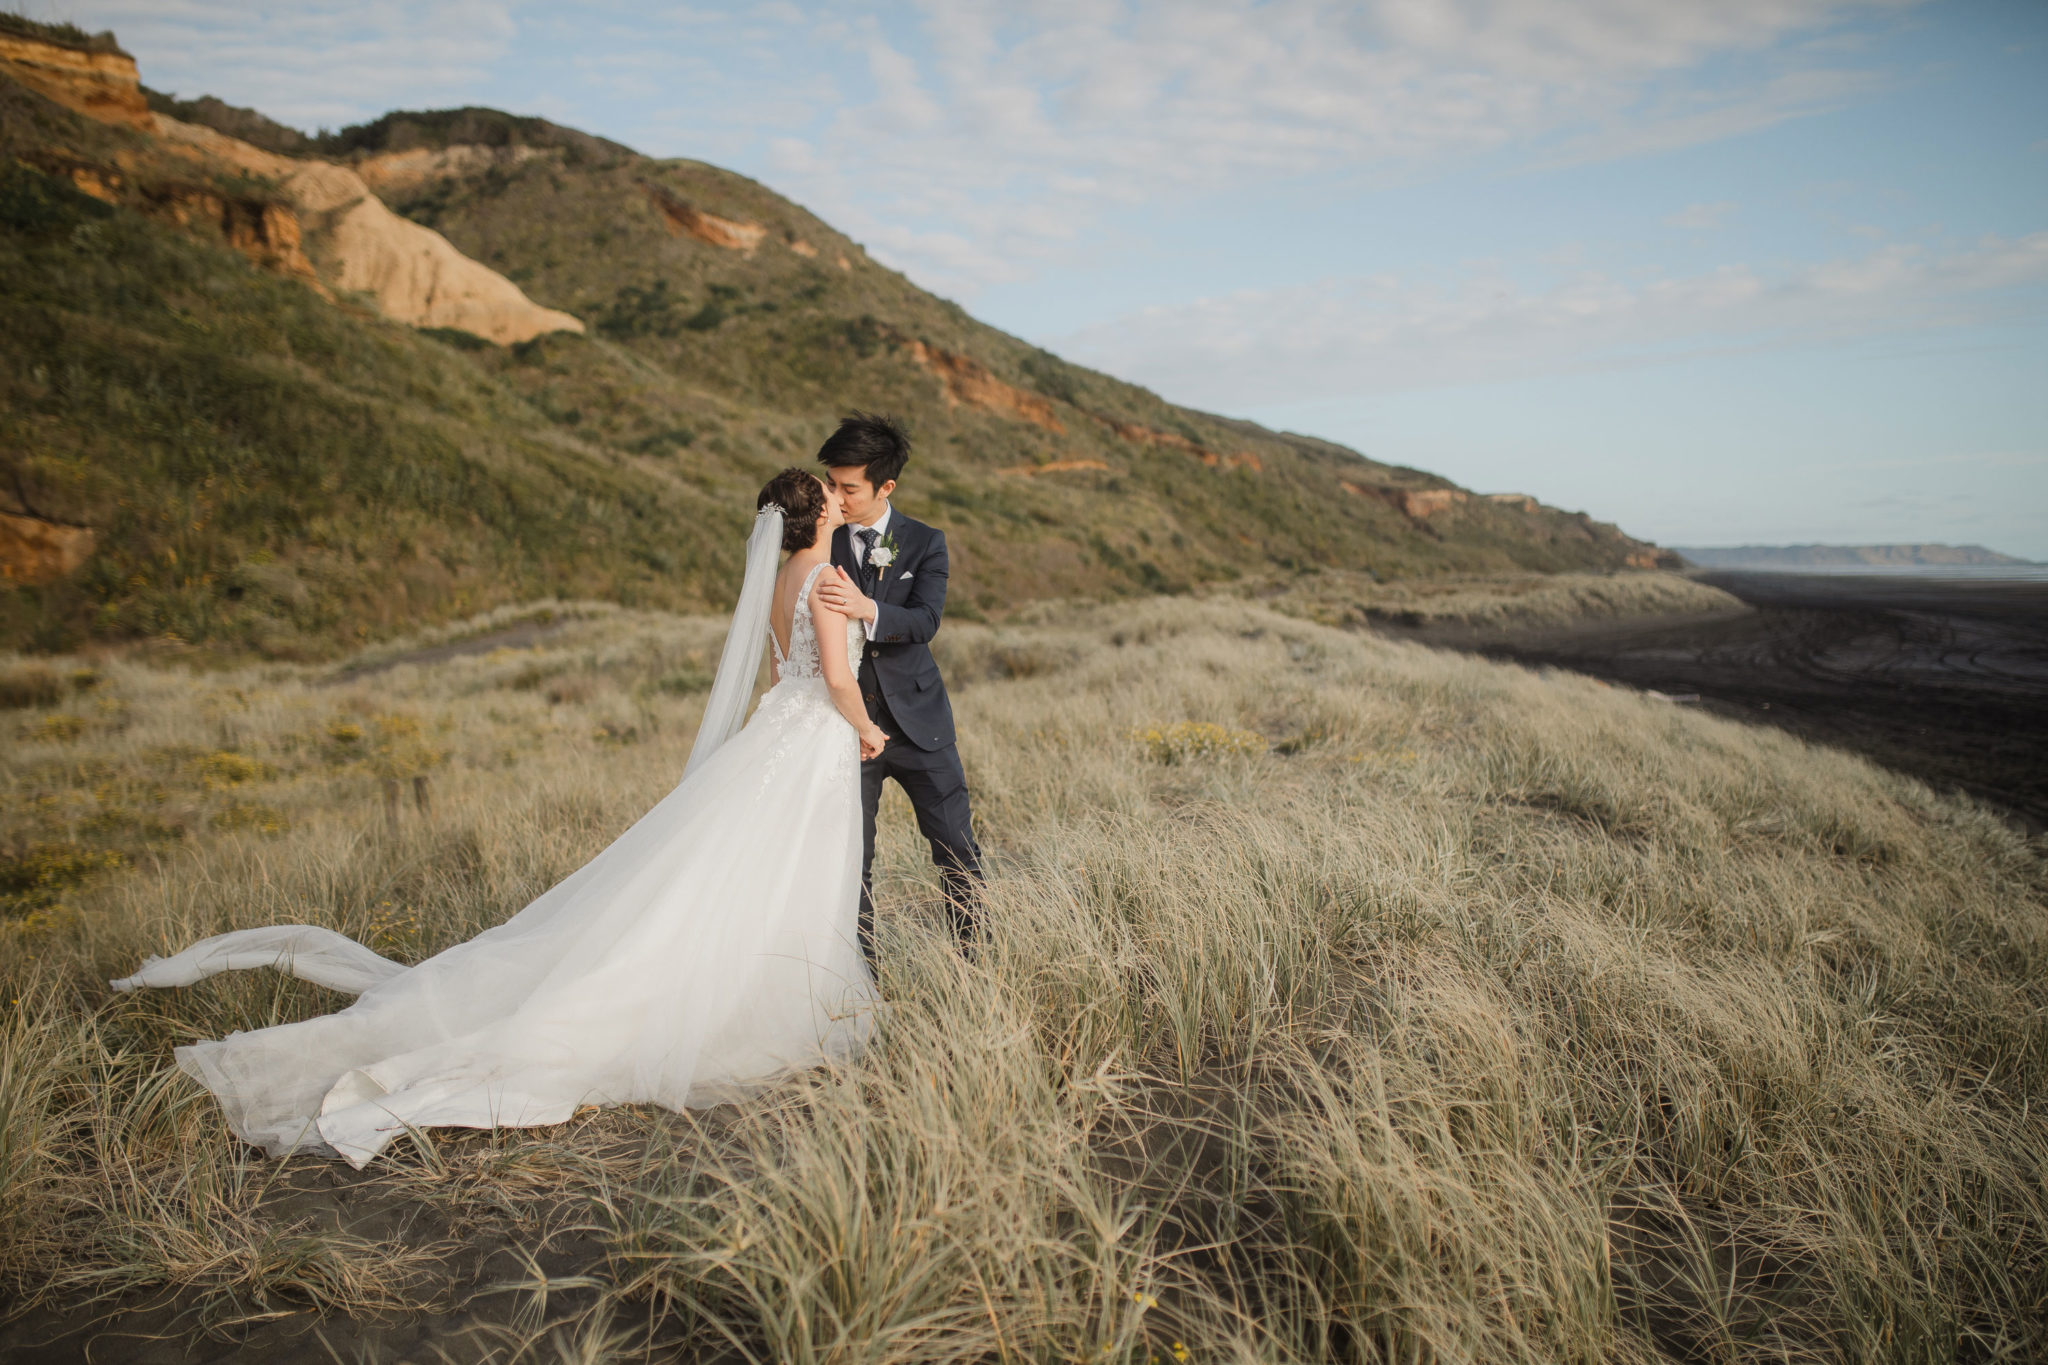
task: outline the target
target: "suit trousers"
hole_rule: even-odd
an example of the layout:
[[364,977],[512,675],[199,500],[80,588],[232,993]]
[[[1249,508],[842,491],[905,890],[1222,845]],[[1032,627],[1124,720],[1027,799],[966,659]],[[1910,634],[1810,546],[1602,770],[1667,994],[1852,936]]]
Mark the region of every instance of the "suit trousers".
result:
[[982,878],[980,851],[972,832],[971,807],[964,772],[955,744],[927,751],[906,740],[879,694],[869,699],[869,714],[890,738],[881,756],[861,763],[863,818],[863,864],[858,929],[859,943],[871,966],[875,965],[871,873],[874,854],[877,810],[884,780],[894,778],[909,797],[921,833],[926,839],[939,872],[951,927],[965,949],[979,936],[979,888]]

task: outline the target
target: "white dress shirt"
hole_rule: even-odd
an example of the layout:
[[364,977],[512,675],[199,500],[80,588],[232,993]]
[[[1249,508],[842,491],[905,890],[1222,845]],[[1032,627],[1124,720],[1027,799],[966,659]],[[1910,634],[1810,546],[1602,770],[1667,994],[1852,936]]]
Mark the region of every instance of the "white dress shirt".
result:
[[892,507],[885,501],[881,516],[870,526],[864,527],[856,523],[849,523],[849,530],[856,538],[853,543],[854,547],[858,552],[860,543],[858,536],[862,530],[872,530],[876,532],[876,543],[887,536],[887,527],[893,512]]

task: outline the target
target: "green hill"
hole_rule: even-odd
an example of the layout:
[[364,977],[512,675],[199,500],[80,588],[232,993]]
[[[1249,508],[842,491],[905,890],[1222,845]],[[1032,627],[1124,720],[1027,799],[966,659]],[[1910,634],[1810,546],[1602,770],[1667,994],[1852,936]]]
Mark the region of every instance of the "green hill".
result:
[[1512,569],[1608,569],[1667,560],[1611,527],[1524,500],[1474,497],[1429,474],[1375,463],[1341,447],[1183,408],[998,332],[877,263],[826,223],[748,179],[695,161],[655,160],[576,131],[483,109],[395,115],[296,145],[259,115],[212,101],[149,96],[156,112],[353,166],[391,207],[588,327],[502,349],[460,332],[420,332],[385,320],[365,298],[320,294],[285,269],[296,246],[263,235],[282,194],[274,179],[195,161],[146,129],[84,118],[0,73],[0,267],[14,283],[0,300],[0,511],[14,535],[70,537],[77,565],[10,558],[0,600],[0,646],[55,651],[95,641],[180,640],[221,655],[324,656],[350,643],[540,595],[685,609],[729,602],[752,491],[776,467],[805,460],[846,408],[885,409],[906,419],[918,446],[899,503],[953,533],[956,613],[971,618],[1026,598],[1166,591],[1261,571],[1332,567],[1396,577]]

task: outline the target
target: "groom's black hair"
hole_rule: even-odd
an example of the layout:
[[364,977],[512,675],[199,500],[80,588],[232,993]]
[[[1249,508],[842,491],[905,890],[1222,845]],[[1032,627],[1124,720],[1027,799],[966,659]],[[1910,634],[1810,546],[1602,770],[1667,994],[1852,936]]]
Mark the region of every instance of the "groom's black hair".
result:
[[877,489],[899,478],[910,454],[909,438],[898,421],[891,417],[854,411],[842,419],[834,433],[825,440],[818,453],[818,461],[828,467],[862,466],[869,482]]

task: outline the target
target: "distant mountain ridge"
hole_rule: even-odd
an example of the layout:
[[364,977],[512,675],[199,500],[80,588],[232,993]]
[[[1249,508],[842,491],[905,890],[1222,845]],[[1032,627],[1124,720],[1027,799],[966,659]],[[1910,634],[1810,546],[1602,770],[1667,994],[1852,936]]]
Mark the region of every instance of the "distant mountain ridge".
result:
[[1812,567],[1910,567],[2032,565],[2030,561],[1999,553],[1979,545],[1899,544],[1844,546],[1809,544],[1785,546],[1673,547],[1673,552],[1695,565],[1708,568],[1762,567],[1777,568]]
[[398,113],[313,138],[221,102],[150,93],[115,40],[7,17],[0,31],[0,391],[0,648],[67,649],[95,639],[181,641],[219,651],[309,657],[517,601],[549,596],[698,611],[730,602],[753,492],[777,467],[806,461],[847,408],[886,409],[907,421],[917,450],[897,503],[949,531],[954,551],[949,610],[971,619],[1044,597],[1101,597],[1326,567],[1392,578],[1458,573],[1676,567],[1678,558],[1596,519],[1518,494],[1481,494],[1329,443],[1179,406],[999,332],[870,259],[858,242],[750,179],[695,161],[654,159],[558,124],[481,109]]

